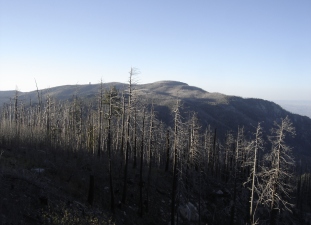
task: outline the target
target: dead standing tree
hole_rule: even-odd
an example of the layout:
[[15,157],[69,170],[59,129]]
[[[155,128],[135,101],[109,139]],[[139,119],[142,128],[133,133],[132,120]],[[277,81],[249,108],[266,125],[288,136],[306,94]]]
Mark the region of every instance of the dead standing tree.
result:
[[147,204],[146,209],[148,213],[149,210],[149,199],[150,185],[151,181],[152,163],[152,157],[153,139],[154,119],[155,115],[154,112],[154,108],[153,103],[152,103],[150,115],[150,123],[149,130],[148,147],[148,152],[149,160],[148,158],[149,164],[148,173],[147,190]]
[[270,224],[273,225],[277,224],[277,213],[282,210],[289,210],[292,205],[289,201],[290,194],[293,190],[292,180],[293,178],[293,173],[292,173],[295,162],[291,152],[291,148],[285,143],[286,136],[291,135],[291,136],[295,135],[295,130],[289,118],[288,117],[280,119],[280,123],[274,122],[275,128],[271,129],[272,134],[269,138],[272,145],[272,149],[270,153],[265,156],[266,165],[263,170],[262,177],[264,183],[262,189],[261,199],[264,204],[269,207],[270,213]]
[[255,216],[258,203],[256,206],[254,205],[255,201],[255,195],[259,193],[258,188],[258,181],[259,183],[258,172],[260,171],[257,171],[258,167],[258,155],[260,150],[264,150],[264,143],[262,135],[262,128],[260,123],[258,123],[255,134],[254,133],[255,137],[252,141],[250,141],[248,146],[247,148],[249,152],[248,159],[247,161],[243,163],[244,168],[245,167],[250,166],[250,175],[248,179],[244,184],[249,186],[250,183],[249,191],[250,190],[249,212],[249,220],[251,225],[253,225],[257,224],[258,218],[257,220]]
[[99,105],[99,110],[98,108],[99,113],[99,117],[98,134],[98,139],[97,152],[97,156],[100,157],[101,149],[102,145],[101,147],[102,139],[102,126],[103,104],[103,95],[104,93],[102,79],[101,82],[100,88]]
[[131,75],[129,76],[128,97],[128,105],[127,112],[128,110],[127,117],[127,128],[126,147],[125,157],[124,174],[123,192],[122,197],[122,203],[125,203],[127,194],[127,186],[128,168],[129,154],[131,146],[130,140],[131,140],[130,134],[131,122],[131,116],[132,108],[131,104],[132,100],[133,82],[133,77],[138,73],[137,69],[133,68],[132,67],[129,73]]
[[139,183],[140,195],[140,202],[139,200],[140,211],[139,213],[142,218],[143,214],[143,162],[144,148],[145,130],[145,108],[143,108],[142,128],[142,133],[141,131],[142,136],[141,138],[140,155],[140,179]]
[[166,138],[166,161],[165,168],[165,172],[167,172],[169,168],[170,154],[170,134],[169,129],[167,129]]
[[174,114],[174,141],[173,143],[174,147],[173,166],[173,181],[171,199],[171,224],[174,225],[175,223],[175,217],[177,205],[176,207],[176,200],[178,181],[178,163],[179,143],[179,129],[181,121],[180,120],[180,105],[179,100],[177,100],[176,109],[175,107]]
[[107,121],[108,119],[107,128],[107,147],[109,163],[109,174],[110,194],[110,200],[111,210],[114,215],[115,212],[115,206],[114,201],[115,203],[114,196],[113,180],[112,163],[112,136],[111,121],[113,116],[118,112],[120,108],[119,106],[120,100],[118,92],[115,87],[109,89],[111,90],[105,94],[105,103],[108,104],[108,108]]

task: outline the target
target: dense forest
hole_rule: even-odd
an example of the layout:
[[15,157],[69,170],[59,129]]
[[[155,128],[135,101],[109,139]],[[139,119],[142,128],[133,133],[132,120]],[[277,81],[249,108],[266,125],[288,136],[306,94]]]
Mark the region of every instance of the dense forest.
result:
[[[10,172],[5,169],[5,154],[9,151],[31,154],[23,159],[34,158],[35,162],[26,168],[31,169],[35,166],[46,169],[50,173],[69,174],[65,181],[69,183],[80,177],[74,171],[82,168],[81,176],[87,178],[75,183],[82,191],[78,193],[89,207],[109,212],[112,224],[272,224],[311,224],[311,176],[307,168],[294,158],[292,149],[286,139],[295,135],[295,128],[288,116],[276,120],[268,133],[264,132],[261,121],[251,130],[247,130],[241,125],[234,130],[226,130],[224,139],[219,137],[217,128],[207,124],[202,125],[195,111],[190,110],[186,113],[180,113],[184,103],[176,97],[174,109],[171,113],[173,120],[168,123],[161,120],[152,99],[147,102],[137,96],[133,84],[134,68],[130,73],[127,91],[121,92],[114,86],[106,89],[101,85],[96,98],[85,100],[76,95],[70,100],[57,100],[51,96],[43,97],[37,90],[37,99],[26,102],[19,98],[18,92],[12,97],[10,102],[3,105],[0,116],[0,163],[1,167],[0,182],[3,182]],[[48,224],[102,224],[98,221],[82,220],[78,223],[74,217],[66,220],[56,220],[51,209],[46,209],[37,222]],[[78,161],[77,169],[71,163],[72,159]],[[131,214],[129,219],[124,219],[126,211]],[[57,168],[66,168],[65,173]]]

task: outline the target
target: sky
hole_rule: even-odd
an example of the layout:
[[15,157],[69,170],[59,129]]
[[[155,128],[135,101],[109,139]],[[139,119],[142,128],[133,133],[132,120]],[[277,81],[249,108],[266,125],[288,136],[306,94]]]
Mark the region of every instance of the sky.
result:
[[223,94],[272,100],[311,100],[311,0],[259,0],[216,0],[178,0],[164,1],[134,0],[128,1],[122,0],[43,0],[0,0],[0,90],[11,90],[30,91],[36,89],[35,79],[40,89],[69,84],[83,84],[103,82],[127,82],[131,66],[136,68],[140,71],[136,78],[137,83],[141,84],[164,80],[175,80],[199,87],[209,92],[218,92]]

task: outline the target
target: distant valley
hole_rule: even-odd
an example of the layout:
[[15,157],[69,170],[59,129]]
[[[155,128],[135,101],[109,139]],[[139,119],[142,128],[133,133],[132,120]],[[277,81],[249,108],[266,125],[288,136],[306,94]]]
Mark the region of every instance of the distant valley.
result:
[[310,119],[311,117],[311,101],[302,101],[296,100],[298,101],[290,100],[275,100],[274,102],[278,104],[283,108],[290,112],[301,115],[306,116],[308,116]]

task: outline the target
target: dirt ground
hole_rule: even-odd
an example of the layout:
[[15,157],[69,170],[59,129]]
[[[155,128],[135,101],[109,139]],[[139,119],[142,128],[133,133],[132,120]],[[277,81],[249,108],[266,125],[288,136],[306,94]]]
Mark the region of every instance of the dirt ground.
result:
[[[170,182],[164,182],[170,179],[170,174],[162,172],[157,172],[150,190],[149,213],[144,212],[145,215],[141,218],[138,213],[139,185],[138,169],[130,169],[128,184],[128,192],[127,203],[124,205],[120,203],[123,184],[123,179],[120,165],[114,165],[115,174],[114,177],[114,190],[116,202],[116,213],[114,216],[110,211],[110,196],[107,167],[104,160],[98,159],[83,153],[76,153],[59,151],[55,150],[49,151],[41,149],[37,150],[26,148],[1,148],[2,154],[0,160],[0,225],[9,224],[168,224],[170,217]],[[94,196],[94,201],[92,206],[87,202],[90,175],[93,175],[95,179]],[[144,194],[146,190],[144,187]]]

